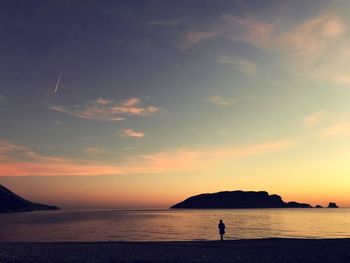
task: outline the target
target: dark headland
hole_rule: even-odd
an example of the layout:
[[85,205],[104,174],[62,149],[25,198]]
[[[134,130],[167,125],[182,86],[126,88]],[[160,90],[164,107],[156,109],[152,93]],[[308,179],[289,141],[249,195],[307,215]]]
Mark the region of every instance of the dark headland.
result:
[[43,204],[35,203],[27,200],[19,196],[11,191],[5,187],[1,185],[0,186],[0,213],[15,212],[23,212],[39,210],[59,210],[60,208],[56,206],[47,205]]
[[172,209],[176,208],[187,209],[228,209],[251,208],[311,208],[312,206],[306,203],[301,203],[293,201],[291,202],[284,202],[280,196],[275,194],[271,195],[265,191],[227,191],[215,193],[210,193],[202,194],[190,197],[183,201],[179,203],[172,206]]

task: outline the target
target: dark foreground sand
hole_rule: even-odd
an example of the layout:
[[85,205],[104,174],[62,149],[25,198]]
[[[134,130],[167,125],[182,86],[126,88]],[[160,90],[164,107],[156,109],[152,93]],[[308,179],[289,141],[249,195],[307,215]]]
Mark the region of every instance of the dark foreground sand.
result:
[[296,240],[298,239],[262,239],[258,240],[214,241],[176,242],[105,242],[81,243],[0,243],[0,262],[93,262],[270,262],[342,262],[350,263],[350,239]]

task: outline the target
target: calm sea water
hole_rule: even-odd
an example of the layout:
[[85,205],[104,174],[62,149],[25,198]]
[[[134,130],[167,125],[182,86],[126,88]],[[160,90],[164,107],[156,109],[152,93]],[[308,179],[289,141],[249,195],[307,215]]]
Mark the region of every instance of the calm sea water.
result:
[[350,209],[241,209],[237,210],[144,210],[122,211],[118,210],[90,211],[58,211],[0,214],[0,241],[161,241],[184,240],[218,240],[217,224],[219,219],[223,219],[226,226],[226,239],[266,238],[271,237],[302,238],[339,238],[350,237]]

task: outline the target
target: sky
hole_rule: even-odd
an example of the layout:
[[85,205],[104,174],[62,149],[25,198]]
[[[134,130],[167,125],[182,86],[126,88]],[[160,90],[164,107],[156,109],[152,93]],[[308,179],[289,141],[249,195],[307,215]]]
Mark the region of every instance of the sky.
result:
[[34,201],[58,205],[64,208],[149,208],[168,207],[194,194],[231,190],[262,190],[281,195],[285,201],[297,201],[325,205],[331,201],[350,208],[350,167],[349,163],[350,135],[350,30],[349,1],[228,1],[220,0],[78,1],[6,1],[0,2],[0,183],[26,198]]

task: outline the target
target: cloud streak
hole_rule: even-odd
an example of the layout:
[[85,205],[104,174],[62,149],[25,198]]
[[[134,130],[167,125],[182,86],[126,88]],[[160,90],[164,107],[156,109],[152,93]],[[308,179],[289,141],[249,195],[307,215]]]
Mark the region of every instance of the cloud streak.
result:
[[321,111],[314,112],[305,116],[303,120],[305,125],[309,127],[313,127],[319,125],[323,119],[325,115],[326,111],[325,110],[321,110]]
[[216,105],[223,106],[229,106],[233,104],[233,102],[220,96],[221,95],[215,95],[210,97],[209,98],[205,100],[209,102],[210,102]]
[[280,49],[298,55],[313,57],[318,56],[345,33],[346,27],[341,18],[333,14],[322,14],[313,18],[304,21],[296,25],[291,28],[285,29],[277,24],[277,22],[263,21],[250,16],[244,17],[224,14],[212,27],[210,31],[194,31],[185,34],[184,38],[186,43],[190,46],[210,39],[222,37],[233,41],[246,43],[262,49]]
[[290,52],[299,59],[303,59],[303,62],[307,64],[311,64],[317,59],[334,46],[339,38],[345,33],[345,25],[340,18],[334,15],[320,15],[320,16],[307,20],[300,24],[290,31],[282,34],[276,37],[275,41],[279,47],[281,49],[285,51]]
[[148,21],[147,24],[151,26],[159,26],[166,27],[175,26],[183,22],[183,19],[179,18],[180,19],[166,20],[158,20]]
[[[350,41],[348,38],[346,20],[334,13],[326,12],[300,22],[291,26],[277,20],[271,21],[264,21],[251,16],[239,16],[227,14],[223,14],[217,21],[208,26],[208,29],[204,31],[195,31],[187,32],[182,36],[183,40],[179,48],[186,49],[193,47],[206,41],[223,40],[223,39],[248,44],[256,48],[275,55],[278,54],[286,66],[298,76],[304,76],[318,81],[329,82],[341,85],[350,85],[350,61]],[[242,72],[248,75],[254,75],[256,71],[256,64],[250,61],[242,59],[242,60],[225,57],[219,58],[219,63],[233,64]]]
[[180,49],[187,49],[195,45],[215,38],[219,39],[223,37],[229,39],[233,41],[241,42],[251,44],[258,47],[263,46],[267,46],[271,40],[274,29],[274,24],[266,22],[257,20],[251,17],[242,17],[231,15],[222,15],[220,19],[216,23],[211,26],[211,29],[204,31],[195,31],[188,32],[183,35],[183,39],[180,45]]
[[65,113],[75,117],[87,119],[92,119],[104,121],[119,121],[123,120],[128,116],[149,116],[159,112],[160,108],[153,106],[142,106],[142,99],[133,97],[121,102],[116,102],[109,99],[99,98],[95,100],[90,101],[83,105],[77,105],[73,107],[55,106],[50,106],[50,109],[59,112]]
[[331,138],[345,136],[350,136],[350,122],[337,122],[339,123],[335,123],[324,129],[323,129],[319,135],[322,138]]
[[88,147],[84,149],[84,152],[89,155],[94,155],[106,153],[106,151],[98,147]]
[[[126,161],[119,165],[109,165],[98,163],[93,163],[82,160],[71,160],[66,158],[47,156],[42,155],[33,151],[29,147],[22,146],[6,140],[0,140],[0,155],[1,159],[0,164],[0,176],[82,176],[115,175],[147,174],[192,171],[206,171],[217,168],[217,161],[223,161],[234,158],[245,158],[283,151],[294,146],[295,142],[290,140],[274,141],[264,142],[252,145],[246,145],[216,148],[194,149],[179,149],[171,151],[160,152],[147,155],[134,156]],[[87,151],[94,152],[94,148]]]
[[70,160],[66,158],[46,156],[37,153],[29,148],[7,140],[0,140],[0,176],[27,176],[31,175],[40,176],[52,176],[83,175],[87,176],[92,175],[118,174],[122,174],[123,170],[117,166],[104,165],[100,164],[92,164],[82,161]]
[[125,129],[123,132],[123,136],[126,137],[136,138],[140,138],[144,137],[144,133],[142,132],[137,132],[131,129]]
[[342,17],[332,14],[324,14],[306,21],[298,26],[292,31],[283,35],[280,39],[280,47],[285,43],[284,50],[282,46],[280,49],[287,53],[291,51],[292,58],[295,58],[294,65],[297,75],[304,76],[320,82],[326,82],[343,86],[350,86],[350,41],[348,37],[347,30],[348,26]]
[[256,63],[246,59],[238,58],[225,56],[221,56],[218,60],[218,63],[232,65],[236,67],[242,72],[249,76],[253,76],[255,75],[257,70],[257,66]]
[[295,141],[291,140],[281,140],[277,141],[270,141],[257,144],[253,145],[249,145],[233,147],[230,147],[218,149],[213,151],[213,156],[220,157],[218,156],[231,157],[245,157],[256,156],[264,154],[271,153],[283,150],[290,148],[295,145]]
[[235,41],[240,42],[248,43],[257,46],[261,47],[261,46],[265,47],[271,40],[275,27],[272,23],[257,20],[251,17],[241,17],[230,15],[222,15],[221,20],[221,32],[228,38]]
[[205,41],[203,40],[208,40],[213,38],[218,35],[218,32],[212,31],[192,31],[194,32],[189,32],[185,34],[181,43],[180,44],[180,49],[187,49],[199,43]]

